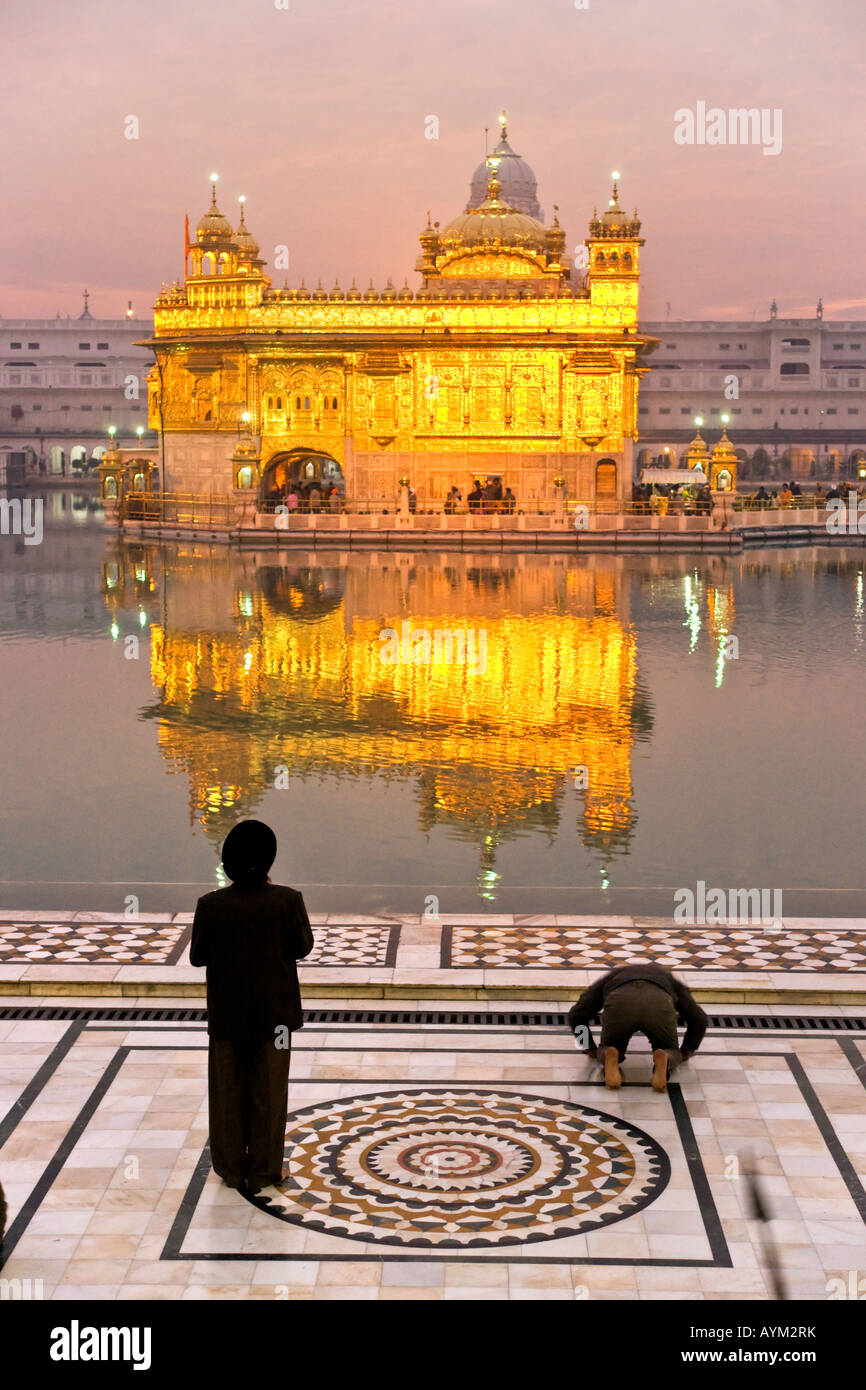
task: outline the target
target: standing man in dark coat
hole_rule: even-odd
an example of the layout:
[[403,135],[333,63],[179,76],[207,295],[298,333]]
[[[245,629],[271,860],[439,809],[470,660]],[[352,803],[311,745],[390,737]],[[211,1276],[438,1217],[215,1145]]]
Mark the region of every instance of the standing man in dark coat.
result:
[[[588,1053],[603,1063],[606,1087],[616,1090],[623,1084],[619,1064],[623,1061],[629,1041],[635,1032],[644,1032],[653,1051],[652,1088],[661,1092],[666,1091],[669,1072],[682,1061],[686,1061],[698,1049],[706,1031],[708,1019],[688,988],[669,971],[653,962],[616,967],[588,988],[569,1011],[568,1022],[573,1032],[579,1026],[584,1027]],[[594,1046],[588,1024],[599,1012],[603,1016],[600,1049]],[[680,1050],[677,1031],[678,1017],[686,1023],[686,1033]]]
[[222,846],[222,863],[232,886],[205,895],[197,901],[190,951],[191,965],[207,969],[207,1005],[209,1040],[209,1128],[212,1167],[228,1186],[255,1192],[283,1180],[283,1171],[291,1033],[304,1026],[296,962],[309,954],[314,943],[302,894],[291,888],[271,884],[267,874],[276,857],[277,843],[271,828],[253,819],[234,826]]

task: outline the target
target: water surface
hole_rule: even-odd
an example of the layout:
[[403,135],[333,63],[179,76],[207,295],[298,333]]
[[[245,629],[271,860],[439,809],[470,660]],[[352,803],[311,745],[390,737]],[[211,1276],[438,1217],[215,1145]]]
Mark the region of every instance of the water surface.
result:
[[[866,915],[860,856],[866,750],[858,728],[864,666],[864,551],[858,548],[783,549],[736,556],[489,556],[249,551],[201,544],[135,545],[120,541],[85,498],[50,494],[42,546],[0,537],[0,654],[3,676],[0,906],[121,910],[132,893],[142,912],[186,909],[219,880],[219,844],[234,820],[252,814],[273,823],[281,843],[276,874],[303,887],[312,910],[421,912],[433,896],[441,910],[671,914],[675,888],[697,884],[782,888],[787,915]],[[458,628],[486,634],[486,669],[381,661],[380,631]]]

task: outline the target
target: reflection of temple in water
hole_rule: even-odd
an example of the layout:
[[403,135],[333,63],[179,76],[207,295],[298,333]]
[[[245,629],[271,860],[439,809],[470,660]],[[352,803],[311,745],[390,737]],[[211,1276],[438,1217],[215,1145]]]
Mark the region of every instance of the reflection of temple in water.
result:
[[[117,548],[111,561],[112,591],[141,588],[143,566],[157,592],[162,614],[151,613],[151,674],[160,699],[143,714],[158,721],[159,746],[170,768],[189,777],[191,815],[215,843],[237,818],[253,814],[283,766],[291,778],[381,778],[415,782],[420,829],[447,826],[450,834],[479,845],[481,882],[493,879],[497,846],[525,832],[555,833],[569,795],[578,796],[580,836],[605,859],[626,847],[633,827],[631,753],[634,739],[648,734],[652,720],[637,683],[635,640],[626,616],[627,594],[614,561],[577,566],[555,556],[487,557],[387,555],[348,556],[344,566],[180,545]],[[413,628],[483,629],[487,635],[486,672],[475,674],[464,665],[382,664],[379,633],[408,619]]]

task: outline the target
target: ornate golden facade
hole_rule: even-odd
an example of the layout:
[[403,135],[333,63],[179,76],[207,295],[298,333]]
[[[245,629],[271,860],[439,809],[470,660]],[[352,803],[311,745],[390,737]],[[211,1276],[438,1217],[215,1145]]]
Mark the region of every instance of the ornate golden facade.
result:
[[[571,499],[630,494],[639,377],[654,342],[637,333],[641,222],[621,211],[616,183],[606,212],[590,221],[585,272],[565,255],[566,236],[556,216],[549,227],[514,203],[536,207],[532,172],[503,139],[488,161],[486,193],[443,229],[429,220],[420,237],[421,288],[274,288],[243,218],[235,232],[213,200],[188,251],[184,283],[162,290],[155,307],[154,367],[150,381],[150,421],[164,439],[165,492],[228,495],[236,486],[272,488],[290,476],[317,477],[338,464],[348,497],[394,503],[402,475],[409,476],[421,500],[441,501],[454,483],[465,493],[475,476],[499,475],[522,503],[553,496],[553,478],[561,473]],[[531,202],[522,197],[528,176]]]

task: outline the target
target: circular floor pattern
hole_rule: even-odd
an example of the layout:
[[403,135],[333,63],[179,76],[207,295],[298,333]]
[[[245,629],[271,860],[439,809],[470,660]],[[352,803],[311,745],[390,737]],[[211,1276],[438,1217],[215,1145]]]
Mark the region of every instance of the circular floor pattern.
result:
[[290,1115],[285,1167],[290,1181],[252,1200],[278,1218],[322,1232],[364,1242],[427,1248],[481,1248],[551,1240],[579,1234],[628,1217],[655,1199],[666,1187],[671,1169],[665,1151],[646,1134],[616,1117],[566,1101],[496,1090],[422,1088],[362,1095],[309,1106]]

